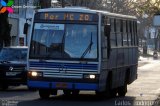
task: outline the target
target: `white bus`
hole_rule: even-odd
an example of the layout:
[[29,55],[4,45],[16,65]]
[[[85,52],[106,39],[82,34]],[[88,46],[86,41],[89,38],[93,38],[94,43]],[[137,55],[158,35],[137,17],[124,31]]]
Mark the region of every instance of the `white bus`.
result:
[[41,98],[47,98],[51,95],[56,95],[58,90],[63,90],[65,95],[79,94],[79,91],[83,90],[86,91],[95,91],[96,95],[102,95],[108,97],[114,97],[117,95],[121,96],[125,96],[127,89],[127,85],[132,83],[137,78],[138,46],[137,23],[136,17],[132,16],[122,15],[108,12],[104,11],[94,10],[82,8],[74,8],[59,8],[41,9],[35,12],[32,25],[32,29],[30,41],[28,61],[28,87],[31,88],[38,89]]

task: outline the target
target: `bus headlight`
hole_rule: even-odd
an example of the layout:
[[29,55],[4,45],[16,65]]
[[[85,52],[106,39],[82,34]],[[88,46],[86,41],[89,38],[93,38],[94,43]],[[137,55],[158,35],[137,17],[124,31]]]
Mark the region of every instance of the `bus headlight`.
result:
[[82,76],[86,79],[96,79],[97,77],[97,75],[93,74],[86,74]]
[[37,72],[31,72],[31,76],[34,76],[32,77],[36,76],[35,77],[39,75],[38,74]]
[[91,79],[95,79],[97,77],[94,75],[89,75],[90,80]]
[[41,72],[31,71],[27,74],[29,74],[29,76],[34,77],[39,77],[43,76],[43,73]]

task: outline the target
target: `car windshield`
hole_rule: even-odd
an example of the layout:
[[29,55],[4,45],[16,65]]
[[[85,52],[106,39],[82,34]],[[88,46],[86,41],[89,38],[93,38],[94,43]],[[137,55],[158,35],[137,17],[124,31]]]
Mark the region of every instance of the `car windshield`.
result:
[[30,58],[49,59],[65,59],[82,59],[80,58],[87,59],[97,59],[97,25],[73,24],[50,24],[40,23],[36,23],[34,26],[34,30],[31,43],[30,54]]
[[27,59],[27,49],[23,49],[22,47],[22,49],[14,48],[3,48],[2,50],[1,48],[0,55],[0,60],[1,62],[6,61],[26,61]]

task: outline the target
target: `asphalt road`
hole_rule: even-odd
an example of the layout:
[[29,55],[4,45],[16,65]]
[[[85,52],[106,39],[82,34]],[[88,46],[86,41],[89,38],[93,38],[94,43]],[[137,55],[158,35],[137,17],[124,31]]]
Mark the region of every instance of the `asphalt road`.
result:
[[158,101],[154,102],[158,97],[160,94],[160,82],[159,84],[160,78],[160,62],[156,60],[155,61],[149,60],[147,60],[147,64],[144,64],[139,67],[138,72],[138,78],[135,82],[128,86],[128,91],[126,97],[118,97],[110,99],[105,99],[99,98],[94,95],[94,92],[80,92],[80,96],[64,96],[60,90],[57,96],[53,96],[46,100],[44,100],[40,99],[37,91],[28,91],[27,87],[25,86],[11,87],[6,91],[0,91],[0,106],[132,106],[136,105],[141,106],[152,106],[154,103],[155,105],[160,106],[160,102]]

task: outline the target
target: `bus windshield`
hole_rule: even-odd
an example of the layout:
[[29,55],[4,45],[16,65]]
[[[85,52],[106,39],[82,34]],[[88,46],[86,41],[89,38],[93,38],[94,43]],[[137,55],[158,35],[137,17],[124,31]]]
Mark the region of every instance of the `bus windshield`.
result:
[[97,25],[79,24],[57,24],[39,23],[35,23],[34,27],[34,31],[32,37],[30,51],[30,58],[33,59],[77,59],[97,59]]

